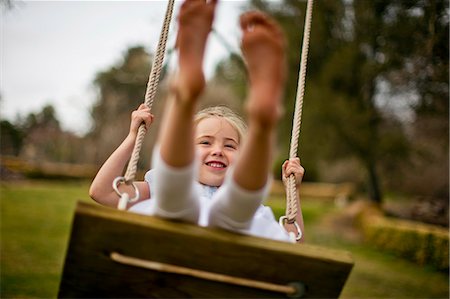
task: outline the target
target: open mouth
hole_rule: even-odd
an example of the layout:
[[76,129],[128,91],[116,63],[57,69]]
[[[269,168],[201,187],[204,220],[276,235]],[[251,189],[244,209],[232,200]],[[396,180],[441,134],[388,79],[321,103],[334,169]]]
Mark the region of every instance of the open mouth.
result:
[[219,169],[223,169],[227,167],[224,163],[216,161],[211,161],[213,162],[208,162],[205,164],[213,168]]

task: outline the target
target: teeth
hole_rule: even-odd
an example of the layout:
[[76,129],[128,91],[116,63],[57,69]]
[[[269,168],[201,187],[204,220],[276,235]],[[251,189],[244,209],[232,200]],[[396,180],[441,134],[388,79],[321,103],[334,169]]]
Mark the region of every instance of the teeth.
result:
[[224,164],[220,163],[212,162],[207,164],[210,166],[216,168],[223,168],[225,167]]

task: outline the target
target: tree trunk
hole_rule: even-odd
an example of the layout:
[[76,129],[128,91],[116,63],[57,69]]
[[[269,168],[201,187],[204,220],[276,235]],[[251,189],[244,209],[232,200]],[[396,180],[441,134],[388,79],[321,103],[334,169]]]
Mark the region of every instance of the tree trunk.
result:
[[367,164],[368,178],[368,192],[370,200],[378,204],[381,204],[382,200],[381,188],[380,187],[375,163],[371,161],[370,160]]

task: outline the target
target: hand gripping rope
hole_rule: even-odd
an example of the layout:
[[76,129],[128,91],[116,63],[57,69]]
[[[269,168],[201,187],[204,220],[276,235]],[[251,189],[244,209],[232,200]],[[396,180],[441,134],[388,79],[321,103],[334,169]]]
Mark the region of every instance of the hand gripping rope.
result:
[[[139,160],[140,152],[144,139],[146,131],[145,124],[141,124],[139,128],[137,137],[130,161],[124,176],[118,177],[113,181],[113,188],[120,197],[118,205],[118,210],[125,210],[128,203],[134,202],[139,199],[139,193],[134,181],[137,170],[137,164]],[[173,12],[174,0],[169,0],[168,2],[164,21],[152,66],[146,91],[144,103],[151,109],[155,97],[164,59],[169,29]],[[135,192],[135,197],[130,198],[129,194],[120,192],[118,186],[123,183],[133,185]]]
[[[312,15],[313,0],[308,0],[305,21],[303,41],[299,76],[296,100],[290,147],[290,153],[289,158],[293,158],[297,157],[299,137],[303,104],[303,100],[305,87],[306,70],[310,36]],[[281,217],[279,221],[280,225],[284,227],[288,224],[294,224],[297,231],[297,235],[291,235],[291,238],[295,239],[295,241],[299,241],[302,237],[302,233],[296,219],[298,211],[297,204],[297,192],[295,182],[295,176],[290,174],[286,186],[286,215]]]

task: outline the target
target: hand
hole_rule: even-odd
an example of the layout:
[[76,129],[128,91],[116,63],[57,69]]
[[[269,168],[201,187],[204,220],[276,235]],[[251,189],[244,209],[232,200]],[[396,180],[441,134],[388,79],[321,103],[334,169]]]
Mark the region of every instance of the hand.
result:
[[138,132],[140,125],[144,123],[145,125],[146,130],[148,130],[153,122],[154,118],[154,114],[151,114],[150,109],[147,105],[143,104],[141,104],[138,108],[138,109],[132,112],[131,119],[130,130],[130,134],[136,136]]
[[292,158],[288,160],[285,161],[282,166],[282,179],[285,186],[289,177],[292,173],[295,177],[295,181],[296,187],[299,187],[302,181],[305,171],[303,167],[302,167],[300,163],[300,159],[298,157],[296,158]]

